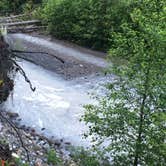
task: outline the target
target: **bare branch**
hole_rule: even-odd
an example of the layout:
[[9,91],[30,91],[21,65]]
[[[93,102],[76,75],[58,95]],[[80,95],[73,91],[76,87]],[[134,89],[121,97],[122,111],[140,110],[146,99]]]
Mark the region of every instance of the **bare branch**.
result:
[[31,82],[26,75],[26,74],[22,68],[12,59],[9,60],[13,62],[12,63],[18,68],[18,70],[21,74],[21,76],[22,74],[24,78],[27,83],[29,83],[31,89],[33,92],[37,89],[34,87],[33,87]]
[[15,125],[15,124],[2,114],[1,110],[0,112],[0,119],[3,120],[4,120],[13,128],[17,135],[20,141],[22,148],[25,150],[28,162],[30,162],[30,159],[28,150],[25,146],[20,133],[19,130]]
[[[36,54],[34,53],[42,54],[46,54],[53,57],[54,58],[55,58],[61,62],[61,63],[65,63],[65,61],[63,59],[56,56],[55,55],[44,52],[39,52],[27,51],[13,50],[11,50],[12,52],[17,53],[31,53]],[[16,56],[17,56],[17,55],[16,54]]]

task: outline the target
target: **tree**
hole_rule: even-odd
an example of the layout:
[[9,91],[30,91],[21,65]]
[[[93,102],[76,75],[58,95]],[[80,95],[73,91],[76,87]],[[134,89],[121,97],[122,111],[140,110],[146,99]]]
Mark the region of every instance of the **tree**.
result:
[[0,0],[0,14],[7,14],[12,13],[17,14],[22,12],[25,5],[30,4],[32,4],[33,7],[34,4],[38,4],[42,3],[42,0],[13,0],[15,1],[11,0]]
[[133,3],[129,3],[123,0],[71,0],[73,1],[67,0],[47,0],[49,1],[44,1],[43,5],[43,9],[41,11],[42,20],[48,24],[48,29],[51,34],[57,38],[62,39],[69,40],[76,43],[95,49],[99,50],[106,51],[110,48],[111,44],[111,29],[118,29],[119,26],[124,17],[128,17],[128,14],[124,15],[124,13],[130,13],[130,5]]
[[110,57],[122,58],[124,63],[117,67],[115,63],[113,71],[116,75],[116,79],[111,83],[106,85],[108,92],[104,97],[99,99],[99,105],[89,105],[85,106],[86,110],[83,120],[88,124],[90,129],[88,135],[93,136],[93,141],[98,141],[97,145],[102,145],[106,140],[109,145],[103,148],[103,152],[108,155],[109,152],[113,165],[131,165],[135,166],[140,165],[164,165],[166,162],[166,59],[165,55],[166,49],[165,45],[166,31],[166,23],[164,22],[166,14],[166,2],[163,0],[137,0],[130,15],[131,23],[124,19],[120,32],[113,33],[113,45],[110,51]]

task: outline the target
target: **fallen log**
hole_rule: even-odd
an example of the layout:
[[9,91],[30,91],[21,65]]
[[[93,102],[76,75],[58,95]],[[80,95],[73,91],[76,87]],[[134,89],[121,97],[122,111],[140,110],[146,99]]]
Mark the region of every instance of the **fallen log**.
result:
[[11,26],[15,26],[28,25],[34,24],[38,24],[42,21],[36,20],[29,20],[31,21],[27,21],[15,22],[9,23],[5,23],[2,25],[8,27]]
[[28,32],[32,32],[37,30],[41,30],[42,28],[42,30],[47,28],[47,26],[34,26],[30,27],[10,27],[8,28],[8,32],[13,33],[22,32],[26,32],[24,33]]
[[10,19],[23,17],[27,16],[27,14],[19,14],[21,15],[16,15],[5,17],[1,17],[0,20],[3,19]]

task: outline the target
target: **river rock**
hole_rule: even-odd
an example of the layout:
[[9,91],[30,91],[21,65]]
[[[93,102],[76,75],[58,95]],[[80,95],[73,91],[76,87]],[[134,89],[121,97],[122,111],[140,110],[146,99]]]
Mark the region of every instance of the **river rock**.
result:
[[18,113],[11,112],[7,112],[7,116],[8,114],[9,118],[14,119],[19,117]]
[[65,142],[66,145],[71,145],[71,143],[69,142]]
[[43,166],[42,161],[41,159],[37,159],[35,162],[35,166]]

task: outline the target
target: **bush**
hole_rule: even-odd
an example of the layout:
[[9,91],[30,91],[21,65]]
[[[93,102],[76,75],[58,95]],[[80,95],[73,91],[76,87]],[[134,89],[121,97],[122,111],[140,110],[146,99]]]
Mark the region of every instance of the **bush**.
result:
[[127,19],[131,3],[127,3],[127,1],[123,2],[123,0],[111,0],[113,1],[107,0],[102,1],[94,0],[71,0],[73,1],[65,0],[49,0],[43,2],[42,19],[43,17],[44,23],[48,23],[48,30],[51,34],[60,39],[70,40],[71,41],[91,48],[99,50],[106,51],[110,48],[111,44],[111,31],[117,30],[123,19]]
[[32,1],[26,0],[19,0],[15,1],[11,0],[0,0],[0,14],[5,15],[3,14],[7,15],[11,13],[17,14],[23,12],[23,10],[27,5],[25,4],[32,4],[32,5],[41,3],[43,1],[41,0],[30,0]]
[[60,166],[62,163],[61,159],[60,158],[59,156],[58,158],[56,151],[54,149],[50,149],[47,154],[47,160],[48,164],[51,164]]
[[[166,48],[165,42],[166,34],[166,24],[164,24],[166,8],[165,9],[166,2],[163,0],[143,0],[141,1],[137,0],[137,4],[131,13],[132,24],[126,21],[121,26],[124,31],[114,33],[114,44],[110,50],[110,57],[116,57],[125,59],[126,63],[120,66],[113,64],[114,67],[109,70],[116,75],[116,79],[107,85],[107,91],[106,95],[102,97],[98,97],[99,103],[95,105],[89,105],[85,106],[86,110],[83,119],[89,127],[89,131],[87,135],[92,138],[97,147],[101,145],[104,149],[101,151],[112,159],[112,165],[117,166],[125,166],[127,165],[140,166],[165,165],[166,159],[166,109],[166,60],[165,56]],[[108,140],[106,148],[102,146],[105,142],[105,140]]]
[[110,166],[109,162],[105,158],[101,158],[103,157],[96,155],[98,154],[93,154],[93,150],[92,149],[88,150],[87,150],[82,147],[70,147],[71,156],[74,162],[79,166],[102,166],[100,165],[105,166]]

